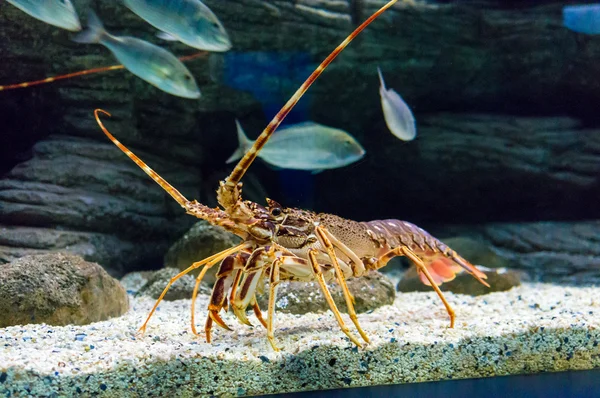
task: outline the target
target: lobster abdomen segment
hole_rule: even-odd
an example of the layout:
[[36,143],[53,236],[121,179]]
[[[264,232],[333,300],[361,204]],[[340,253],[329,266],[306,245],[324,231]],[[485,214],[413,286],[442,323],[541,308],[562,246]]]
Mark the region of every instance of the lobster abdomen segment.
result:
[[434,251],[442,251],[441,246],[448,247],[421,228],[409,222],[393,219],[387,219],[385,220],[377,220],[361,223],[367,230],[367,232],[383,246],[387,246],[394,248],[401,246],[406,246],[412,250],[421,251],[431,250]]
[[[445,244],[421,228],[409,222],[392,219],[378,220],[360,223],[366,228],[368,234],[376,241],[380,248],[388,252],[378,257],[377,269],[385,266],[390,259],[400,254],[396,249],[404,247],[410,250],[422,260],[434,282],[437,285],[453,280],[458,272],[465,271],[472,275],[484,285],[489,286],[484,280],[487,276]],[[431,285],[430,281],[419,271],[420,278],[424,284]]]

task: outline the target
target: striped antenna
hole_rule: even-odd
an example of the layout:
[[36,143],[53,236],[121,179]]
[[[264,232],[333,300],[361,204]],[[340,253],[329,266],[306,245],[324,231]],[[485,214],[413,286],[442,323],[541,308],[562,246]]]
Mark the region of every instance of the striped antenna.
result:
[[[108,71],[123,69],[124,65],[114,65],[110,66],[95,68],[66,74],[34,81],[25,82],[7,85],[0,85],[0,91],[23,88],[50,83],[61,80]],[[197,53],[179,58],[180,61],[186,61],[194,59],[209,53],[202,51]]]
[[258,153],[288,114],[316,79],[321,75],[324,70],[344,49],[348,44],[372,22],[385,11],[399,0],[391,0],[376,12],[358,27],[337,47],[329,55],[315,70],[306,80],[271,121],[256,140],[254,144],[238,163],[225,182],[227,186],[232,187],[236,186],[257,156]]
[[111,114],[101,109],[96,109],[93,113],[98,124],[107,137],[120,149],[134,162],[159,185],[183,207],[187,210],[191,202],[184,197],[178,190],[171,185],[147,165],[138,157],[113,136],[105,127],[100,119],[100,113],[104,114],[110,117]]

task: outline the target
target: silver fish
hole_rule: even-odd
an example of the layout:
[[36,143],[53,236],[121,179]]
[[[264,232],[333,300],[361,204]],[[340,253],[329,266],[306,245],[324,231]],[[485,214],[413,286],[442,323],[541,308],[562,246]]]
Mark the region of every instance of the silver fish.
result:
[[81,30],[81,25],[74,7],[70,0],[7,0],[7,2],[13,5],[31,16],[48,24],[72,31],[77,31]]
[[213,12],[199,0],[123,0],[126,6],[140,17],[164,33],[158,34],[161,38],[169,40],[177,40],[189,46],[202,50],[219,52],[228,51],[232,46],[226,30]]
[[380,69],[378,66],[378,73],[380,81],[380,89],[381,103],[386,124],[391,133],[398,138],[405,141],[409,141],[414,139],[416,135],[416,127],[414,118],[410,109],[397,92],[392,89],[386,89],[385,83]]
[[[264,161],[278,168],[308,170],[316,173],[326,169],[339,168],[360,160],[366,153],[358,141],[347,132],[312,122],[306,122],[283,127],[270,139],[258,155]],[[253,144],[252,140],[248,139],[240,123],[236,120],[239,147],[226,162],[230,163],[242,157]]]
[[90,10],[88,18],[89,29],[78,34],[73,40],[82,43],[99,43],[107,47],[124,67],[137,76],[158,88],[173,95],[186,98],[195,99],[200,97],[200,92],[194,78],[188,69],[170,52],[153,44],[137,38],[125,36],[114,36],[108,33],[95,13]]
[[573,31],[586,34],[600,34],[600,4],[589,4],[587,5],[583,5],[567,6],[563,7],[563,25]]

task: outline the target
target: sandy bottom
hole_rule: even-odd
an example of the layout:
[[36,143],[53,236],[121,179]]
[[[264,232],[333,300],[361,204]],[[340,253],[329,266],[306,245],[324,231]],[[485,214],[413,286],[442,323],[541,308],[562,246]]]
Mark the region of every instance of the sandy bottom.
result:
[[[253,315],[249,317],[255,328],[239,324],[231,314],[225,314],[224,319],[235,331],[213,328],[213,344],[205,343],[203,334],[194,337],[190,329],[190,300],[182,300],[162,303],[143,337],[134,335],[155,301],[149,298],[132,299],[132,309],[122,317],[84,326],[25,325],[0,329],[0,395],[23,396],[29,394],[49,396],[93,395],[112,396],[136,395],[153,396],[246,395],[345,387],[577,369],[588,369],[600,366],[600,288],[562,287],[544,284],[526,284],[510,291],[475,297],[447,294],[447,298],[456,311],[458,324],[451,330],[445,310],[435,293],[400,293],[393,304],[359,316],[359,321],[372,341],[363,348],[354,347],[341,331],[331,313],[302,315],[276,314],[276,339],[283,351],[274,353],[266,338],[266,332]],[[198,331],[203,331],[205,311],[197,311]],[[197,309],[206,308],[208,296],[199,296]],[[349,318],[344,316],[348,325],[355,334]]]

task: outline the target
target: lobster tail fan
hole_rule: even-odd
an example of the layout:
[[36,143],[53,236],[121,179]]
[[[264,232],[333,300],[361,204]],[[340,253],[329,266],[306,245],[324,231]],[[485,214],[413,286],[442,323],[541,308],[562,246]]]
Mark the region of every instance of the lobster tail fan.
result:
[[[429,262],[425,261],[426,267],[435,284],[439,286],[439,285],[453,280],[459,272],[466,271],[474,277],[481,283],[489,288],[489,284],[482,279],[488,278],[485,274],[455,252],[451,251],[447,257],[440,254],[436,257],[432,258]],[[421,272],[419,272],[419,279],[426,285],[431,287],[431,284],[427,277]]]
[[481,283],[487,287],[490,287],[490,285],[482,279],[487,279],[486,275],[465,259],[452,250],[450,254],[449,252],[449,257],[457,264],[474,277]]
[[[457,265],[451,260],[440,255],[428,261],[424,261],[427,270],[434,282],[437,286],[455,279],[457,273],[462,271],[462,268]],[[431,286],[430,282],[423,272],[419,272],[419,277],[422,283],[427,286]]]

